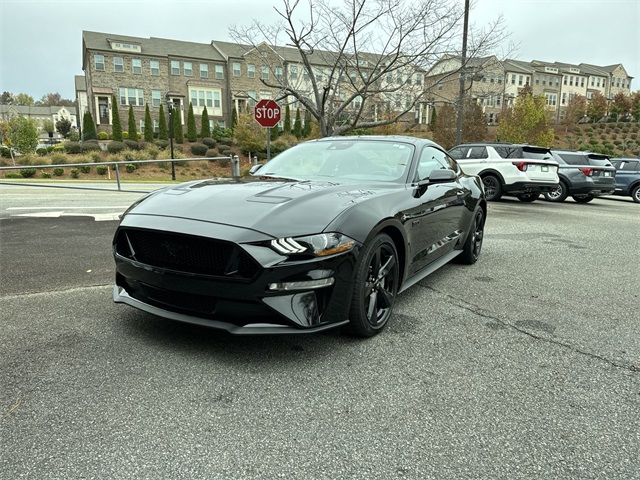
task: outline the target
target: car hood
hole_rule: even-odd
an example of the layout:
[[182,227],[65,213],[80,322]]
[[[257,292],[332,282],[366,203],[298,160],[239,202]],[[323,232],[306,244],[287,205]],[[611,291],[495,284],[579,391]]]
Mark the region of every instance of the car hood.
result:
[[289,236],[319,233],[343,211],[367,199],[403,188],[400,184],[363,185],[354,183],[340,183],[325,181],[302,181],[283,179],[263,179],[251,177],[238,180],[211,180],[191,182],[155,192],[130,208],[125,215],[142,215],[174,217],[247,228],[272,236]]

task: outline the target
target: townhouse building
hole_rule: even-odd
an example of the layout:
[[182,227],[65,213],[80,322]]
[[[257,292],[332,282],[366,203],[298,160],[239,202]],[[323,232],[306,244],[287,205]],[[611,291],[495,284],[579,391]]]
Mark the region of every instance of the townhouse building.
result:
[[[254,46],[214,40],[207,44],[203,44],[151,37],[144,38],[89,31],[83,31],[83,58],[84,82],[76,80],[77,99],[92,115],[99,130],[110,132],[112,121],[112,101],[117,101],[122,122],[126,117],[126,108],[132,107],[139,131],[143,132],[145,105],[149,105],[155,128],[157,132],[159,107],[170,103],[175,114],[179,114],[184,126],[190,102],[198,125],[205,106],[211,126],[230,127],[234,108],[237,113],[252,112],[256,102],[262,99],[276,99],[283,106],[288,103],[292,110],[303,107],[294,96],[285,96],[283,87],[290,85],[315,105],[313,82],[328,96],[330,109],[350,100],[347,109],[358,110],[364,101],[357,94],[357,87],[384,64],[380,56],[365,53],[357,55],[357,68],[353,67],[353,58],[339,57],[333,52],[317,50],[308,55],[309,69],[304,63],[297,49],[289,47],[275,47],[264,43]],[[422,91],[425,72],[407,68],[381,77],[377,85],[389,91],[368,99],[369,109],[363,113],[366,119],[376,120],[391,111],[404,111],[418,91]],[[408,120],[423,123],[429,121],[424,101],[409,108]],[[346,58],[343,65],[338,58]]]
[[[536,60],[528,62],[510,59],[499,61],[495,56],[470,60],[466,67],[465,94],[476,101],[482,106],[489,124],[494,123],[503,107],[511,107],[521,90],[527,86],[531,88],[533,95],[544,97],[546,105],[552,117],[557,122],[563,119],[566,108],[576,94],[585,97],[588,102],[597,91],[610,101],[618,93],[630,95],[632,77],[628,75],[623,65],[598,66],[583,63],[576,65],[559,62],[548,62]],[[437,106],[438,102],[455,104],[459,95],[459,78],[457,74],[461,64],[461,57],[447,56],[440,60],[429,72],[427,83],[433,90],[429,96],[431,105]]]
[[[43,126],[45,121],[50,121],[54,125],[61,120],[68,120],[74,129],[78,124],[78,119],[76,107],[66,106],[30,106],[8,105],[0,105],[0,118],[8,118],[16,116],[21,116],[34,121],[40,133],[39,138],[43,141],[49,141],[49,133],[44,131]],[[58,133],[53,131],[53,141],[60,141],[63,137]]]

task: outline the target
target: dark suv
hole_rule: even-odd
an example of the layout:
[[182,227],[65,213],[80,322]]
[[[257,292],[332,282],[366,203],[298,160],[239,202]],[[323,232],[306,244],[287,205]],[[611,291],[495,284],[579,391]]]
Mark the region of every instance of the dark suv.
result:
[[615,158],[610,160],[616,169],[616,185],[614,194],[616,195],[629,196],[629,194],[636,203],[640,203],[640,159],[636,158]]
[[550,150],[553,157],[559,164],[558,174],[561,179],[557,189],[544,194],[546,199],[553,202],[563,202],[570,194],[577,203],[587,203],[597,196],[613,194],[615,190],[615,182],[616,170],[608,156],[589,152],[565,150]]

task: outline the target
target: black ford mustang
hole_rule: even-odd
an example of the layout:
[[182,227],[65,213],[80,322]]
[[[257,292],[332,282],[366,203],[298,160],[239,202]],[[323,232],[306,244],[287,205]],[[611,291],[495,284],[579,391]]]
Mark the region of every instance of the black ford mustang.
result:
[[326,138],[302,143],[285,151],[263,166],[249,178],[195,181],[155,191],[127,209],[112,240],[117,272],[114,300],[162,317],[224,329],[235,334],[316,332],[341,325],[357,336],[369,337],[380,332],[389,321],[396,295],[452,259],[472,265],[481,251],[487,207],[479,177],[465,175],[441,147],[428,140],[398,136]]

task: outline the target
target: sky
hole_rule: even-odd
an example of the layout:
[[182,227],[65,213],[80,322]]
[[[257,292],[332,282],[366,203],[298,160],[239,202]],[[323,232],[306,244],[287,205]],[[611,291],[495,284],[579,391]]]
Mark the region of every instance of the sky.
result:
[[[204,43],[214,40],[233,41],[229,34],[229,27],[233,25],[250,27],[253,19],[266,23],[275,23],[279,19],[273,7],[283,5],[281,0],[0,0],[0,92],[25,93],[38,100],[45,94],[57,92],[65,99],[75,99],[74,76],[82,74],[82,31],[86,30],[140,37],[157,37]],[[477,27],[487,25],[502,14],[509,41],[518,46],[508,57],[524,61],[538,60],[576,64],[585,63],[602,66],[622,64],[633,78],[632,91],[640,90],[640,0],[473,0],[468,22]]]

